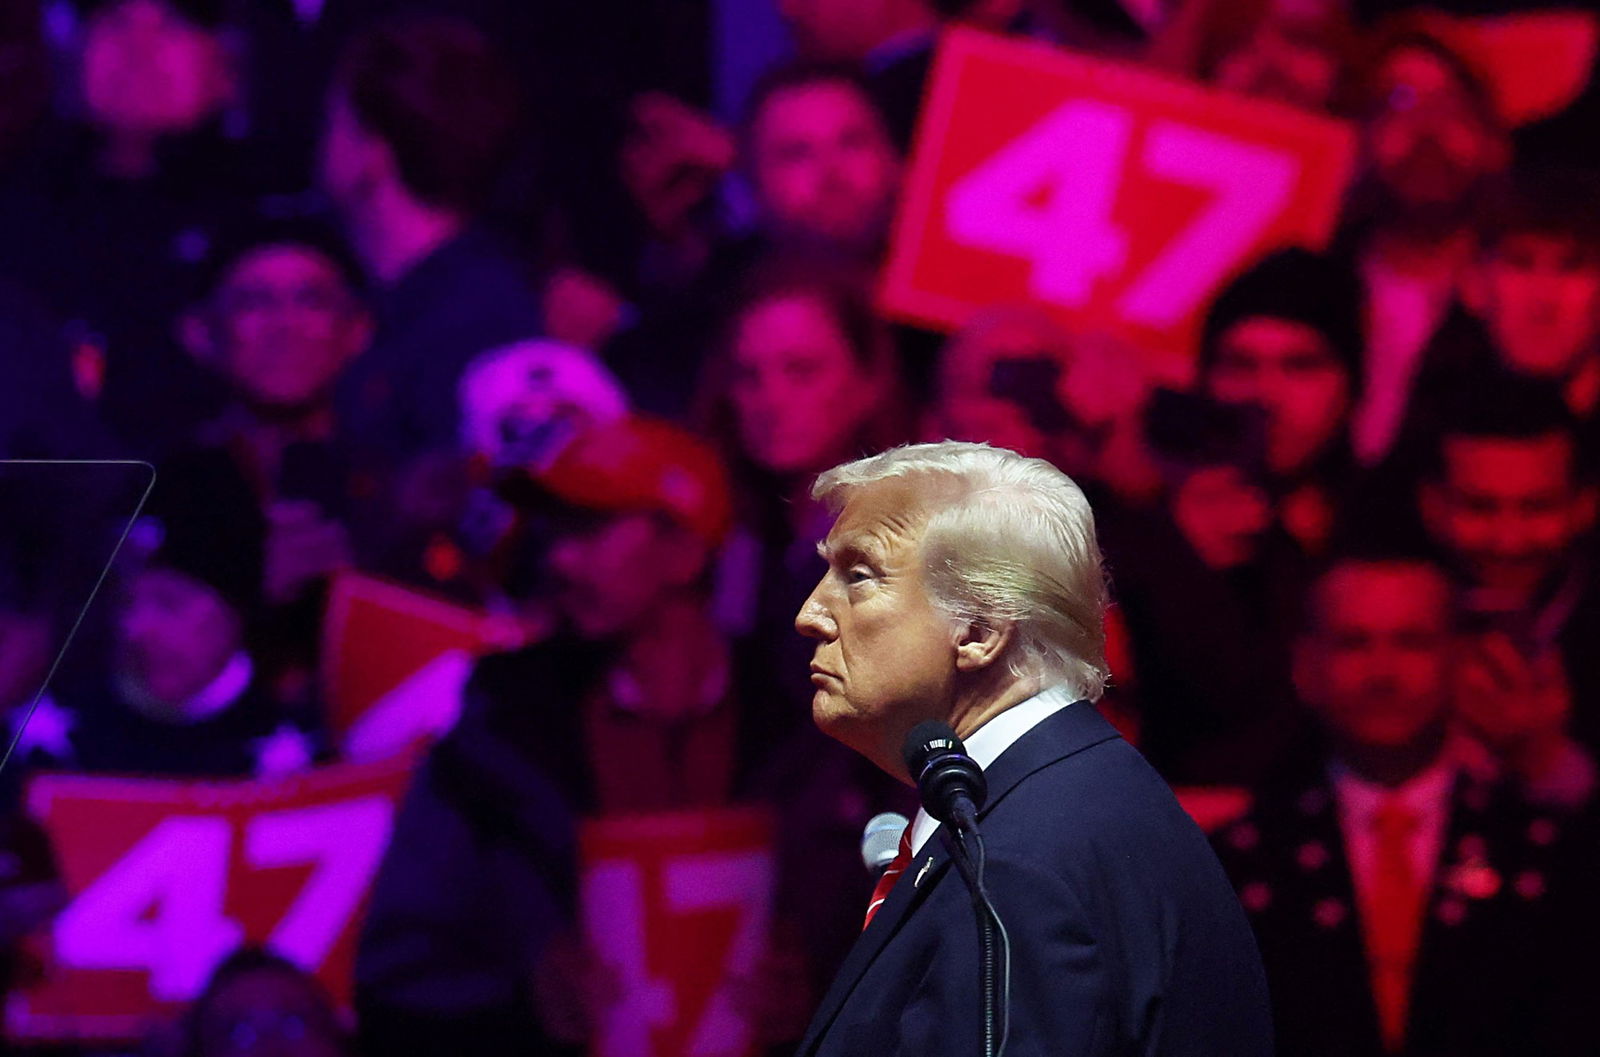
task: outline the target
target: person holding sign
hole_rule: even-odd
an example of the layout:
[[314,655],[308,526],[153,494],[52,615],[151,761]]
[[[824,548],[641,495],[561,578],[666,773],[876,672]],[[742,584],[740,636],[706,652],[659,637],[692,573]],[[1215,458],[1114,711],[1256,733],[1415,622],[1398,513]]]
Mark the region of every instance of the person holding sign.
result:
[[[1010,948],[999,966],[1001,1043],[1013,1053],[1251,1056],[1272,1052],[1264,973],[1247,921],[1205,839],[1158,776],[1095,710],[1107,676],[1103,624],[1106,590],[1092,514],[1077,484],[1045,462],[981,444],[945,442],[905,447],[836,467],[820,476],[814,490],[838,515],[821,549],[829,567],[796,619],[797,630],[814,641],[812,717],[823,730],[897,777],[916,781],[901,752],[925,747],[948,763],[965,747],[969,800],[953,812],[963,836],[930,815],[944,810],[930,788],[876,894],[864,931],[817,1012],[800,1054],[993,1053],[980,1037],[980,932],[964,875],[980,825],[987,852],[976,854],[977,885]],[[941,723],[946,731],[919,747],[914,736]]]
[[[644,820],[668,812],[702,819],[731,804],[760,802],[759,772],[778,743],[769,744],[736,689],[727,641],[713,624],[705,593],[709,561],[733,517],[726,475],[713,447],[679,427],[637,415],[581,431],[546,464],[517,470],[503,486],[508,499],[548,520],[545,590],[562,615],[563,628],[542,642],[480,660],[466,688],[460,720],[427,756],[396,823],[395,835],[375,887],[356,967],[365,1047],[386,1054],[500,1055],[539,1052],[537,1041],[592,1044],[599,1053],[626,1052],[605,1046],[605,1027],[627,1014],[631,981],[602,941],[648,948],[646,930],[620,902],[604,905],[605,927],[638,935],[598,938],[593,921],[579,927],[581,902],[597,883],[579,868],[580,829],[597,820]],[[779,1038],[798,1038],[807,1009],[799,971],[761,961],[735,1017]],[[688,981],[652,981],[677,997],[659,1028],[670,1033],[695,1024]],[[828,889],[807,872],[818,865],[810,855],[791,872],[796,884]],[[724,895],[708,882],[688,885],[696,899]],[[786,835],[809,853],[812,846],[786,826]]]

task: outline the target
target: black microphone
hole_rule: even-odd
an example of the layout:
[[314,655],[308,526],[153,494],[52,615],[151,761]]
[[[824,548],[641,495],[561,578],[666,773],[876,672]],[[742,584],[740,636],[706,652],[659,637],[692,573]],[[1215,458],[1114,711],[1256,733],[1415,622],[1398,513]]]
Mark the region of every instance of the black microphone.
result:
[[903,744],[902,757],[909,775],[917,784],[923,806],[931,817],[969,833],[976,828],[976,811],[983,806],[987,794],[987,783],[981,767],[968,755],[962,742],[949,725],[936,721],[927,721],[913,728]]

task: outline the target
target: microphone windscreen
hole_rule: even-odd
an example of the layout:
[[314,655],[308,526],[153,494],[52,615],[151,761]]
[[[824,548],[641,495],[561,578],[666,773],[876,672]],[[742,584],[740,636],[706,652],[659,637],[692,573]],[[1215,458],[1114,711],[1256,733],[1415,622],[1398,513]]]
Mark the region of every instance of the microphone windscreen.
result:
[[919,724],[909,732],[902,746],[902,758],[912,782],[920,782],[921,776],[929,761],[938,756],[950,753],[965,753],[964,745],[949,725],[935,720],[930,720]]
[[905,816],[894,812],[886,812],[876,815],[868,821],[864,830],[861,845],[862,860],[868,872],[876,878],[891,864],[896,857],[901,836],[910,822]]

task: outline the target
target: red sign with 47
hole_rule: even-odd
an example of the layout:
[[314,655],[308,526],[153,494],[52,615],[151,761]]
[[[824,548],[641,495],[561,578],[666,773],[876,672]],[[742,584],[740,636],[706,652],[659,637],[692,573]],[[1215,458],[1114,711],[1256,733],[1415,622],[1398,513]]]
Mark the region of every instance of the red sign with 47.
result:
[[884,281],[884,306],[905,319],[940,327],[957,327],[986,305],[1031,302],[1045,306],[1069,324],[1116,333],[1168,359],[1187,355],[1203,308],[1222,285],[1266,250],[1292,244],[1321,248],[1331,234],[1353,163],[1354,135],[1346,124],[1272,103],[1240,97],[1124,65],[968,30],[947,33],[936,61]]

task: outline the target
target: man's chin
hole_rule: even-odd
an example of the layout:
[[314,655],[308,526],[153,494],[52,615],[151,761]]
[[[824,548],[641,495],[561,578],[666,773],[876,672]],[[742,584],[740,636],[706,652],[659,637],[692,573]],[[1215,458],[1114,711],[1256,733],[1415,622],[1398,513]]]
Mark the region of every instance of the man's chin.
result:
[[825,734],[854,748],[857,740],[851,735],[857,728],[853,714],[844,701],[826,689],[819,688],[814,691],[812,702],[812,719],[817,728]]

